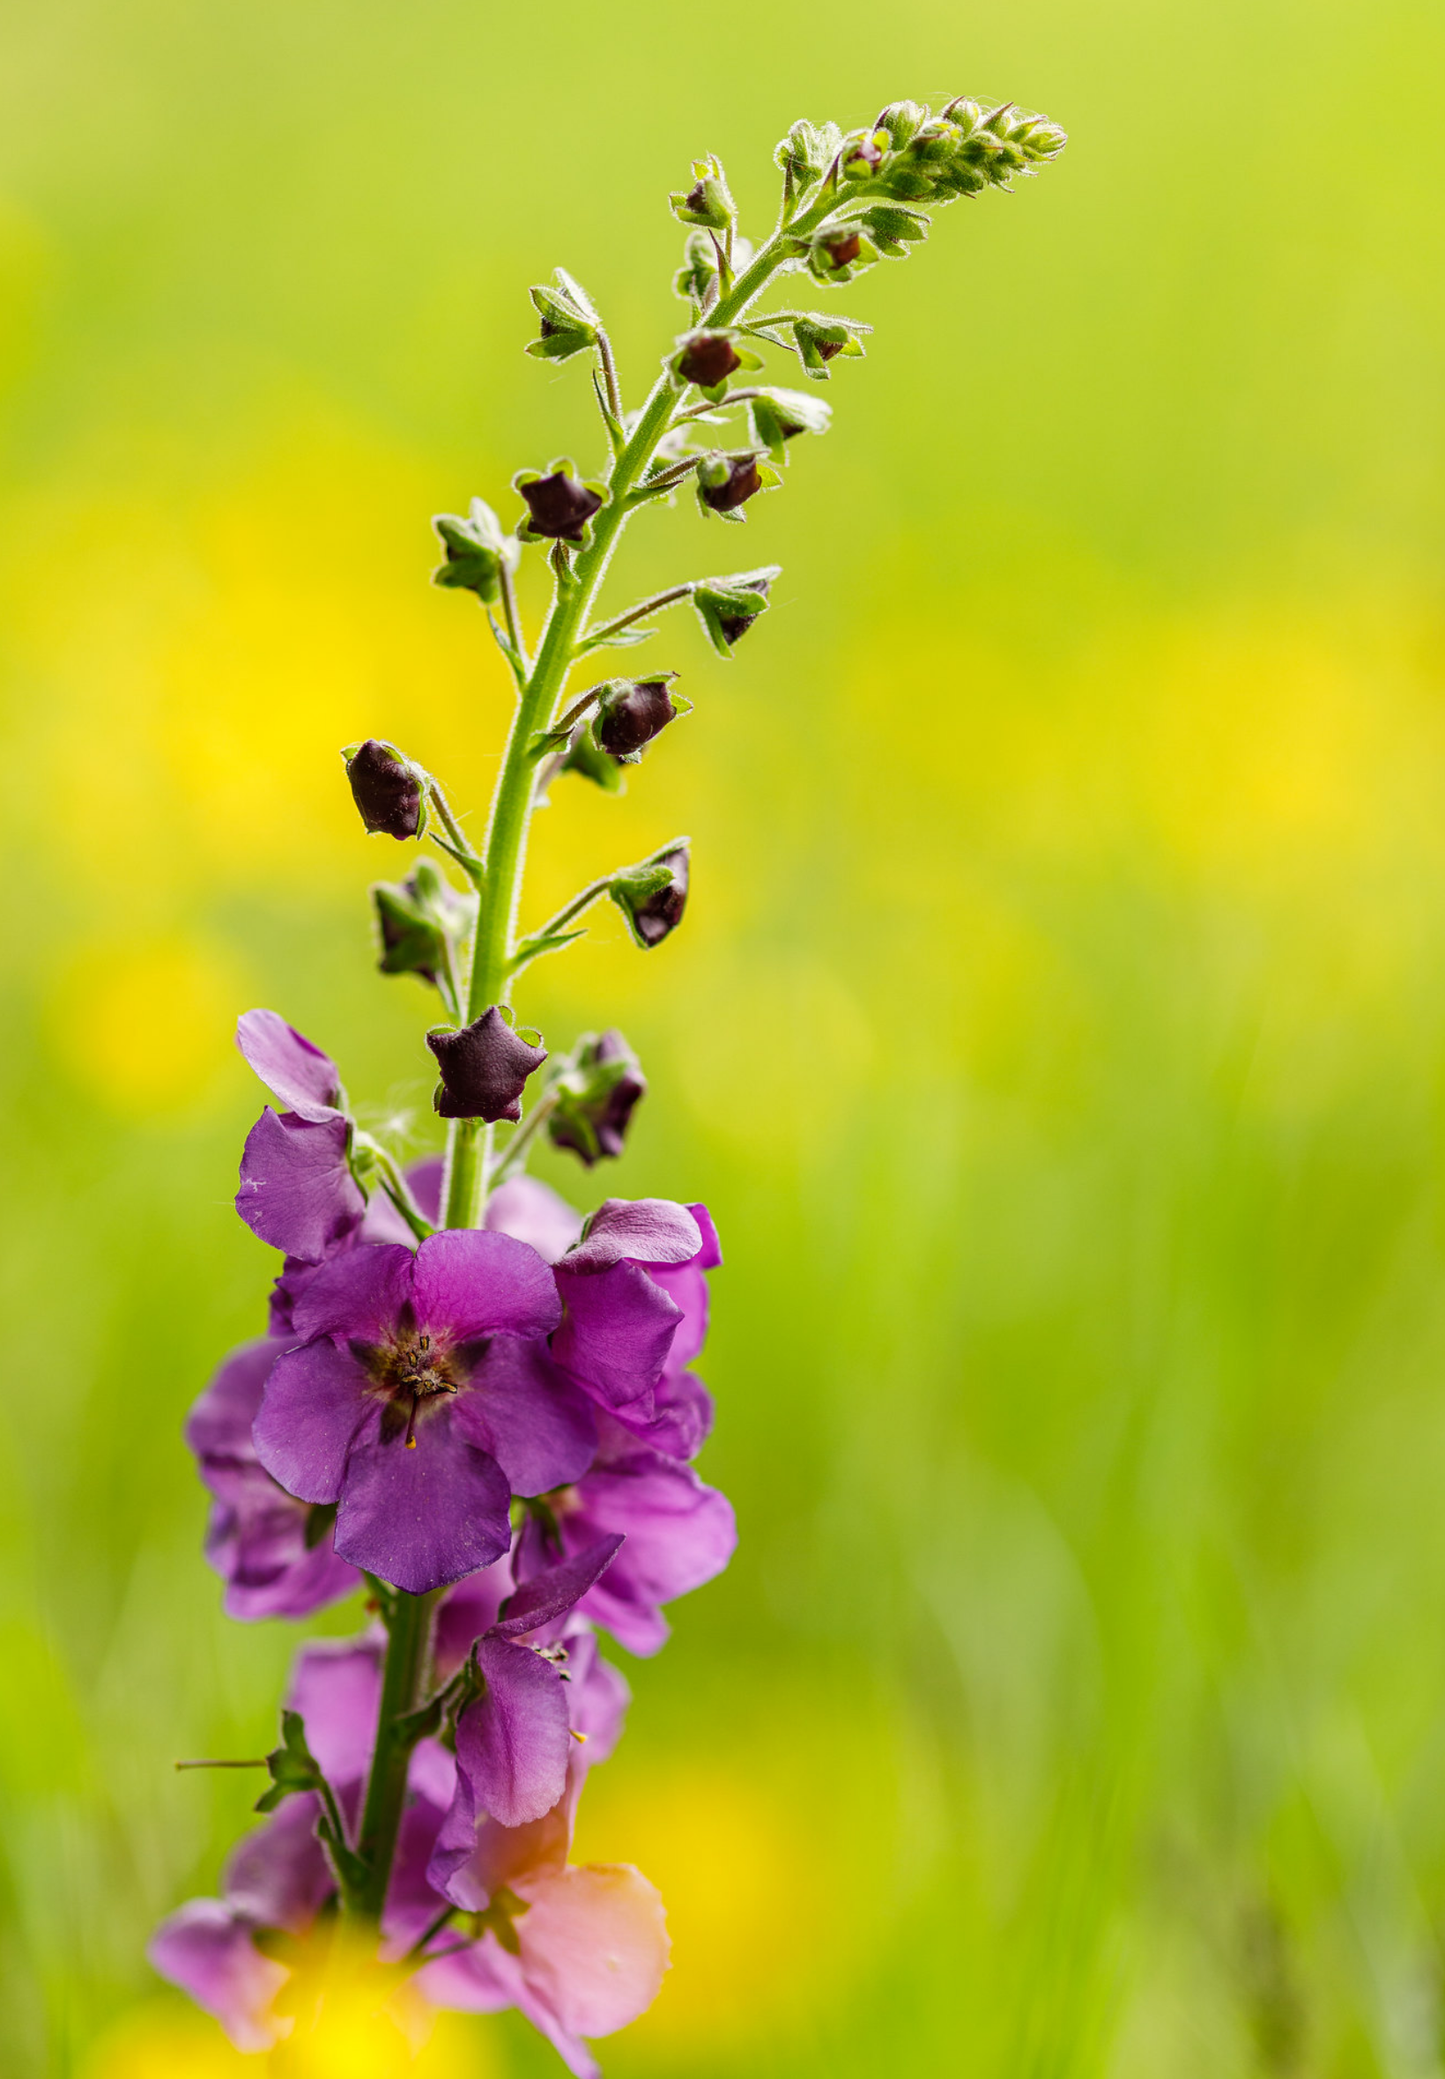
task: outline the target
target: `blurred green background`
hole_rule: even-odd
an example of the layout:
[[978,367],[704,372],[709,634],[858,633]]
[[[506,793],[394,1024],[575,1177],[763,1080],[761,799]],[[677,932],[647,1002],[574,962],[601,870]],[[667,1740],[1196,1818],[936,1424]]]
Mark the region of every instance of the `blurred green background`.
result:
[[[682,318],[667,197],[698,150],[720,151],[752,224],[772,210],[771,144],[797,114],[862,121],[892,96],[1009,95],[1062,121],[1074,142],[1041,180],[946,211],[922,255],[840,292],[839,308],[876,324],[868,362],[835,369],[836,429],[729,535],[685,505],[636,526],[608,597],[776,558],[775,610],[728,666],[677,618],[641,657],[680,668],[698,712],[653,752],[619,805],[568,782],[538,827],[527,913],[539,918],[591,873],[690,829],[698,865],[686,930],[644,958],[607,922],[520,999],[552,1043],[619,1021],[653,1082],[626,1160],[605,1176],[547,1166],[584,1206],[613,1190],[709,1199],[727,1246],[706,1370],[721,1413],[703,1468],[736,1498],[744,1540],[731,1574],[678,1608],[670,1650],[636,1668],[629,1739],[589,1788],[579,1853],[640,1862],[669,1898],[677,1963],[655,2012],[602,2051],[613,2078],[1236,2079],[1439,2075],[1445,2034],[1445,1287],[1440,1182],[1445,1014],[1445,616],[1441,592],[1445,17],[1419,0],[921,0],[907,8],[428,0],[49,0],[0,26],[0,264],[5,312],[0,646],[7,689],[4,1266],[8,1335],[0,1605],[0,2070],[109,2079],[242,2070],[147,1972],[148,1927],[215,1877],[255,1786],[173,1772],[173,1756],[264,1747],[295,1633],[223,1622],[179,1422],[221,1351],[259,1328],[269,1259],[229,1209],[239,1142],[260,1097],[229,1044],[238,1009],[273,1004],[337,1055],[352,1091],[430,1145],[423,992],[371,971],[364,885],[403,856],[355,826],[335,750],[368,732],[397,738],[482,814],[510,694],[471,602],[430,589],[430,514],[481,492],[511,515],[513,469],[599,451],[584,374],[524,360],[527,284],[564,262],[604,304],[634,400]],[[525,2079],[561,2069],[510,2017],[446,2037],[456,2079]]]

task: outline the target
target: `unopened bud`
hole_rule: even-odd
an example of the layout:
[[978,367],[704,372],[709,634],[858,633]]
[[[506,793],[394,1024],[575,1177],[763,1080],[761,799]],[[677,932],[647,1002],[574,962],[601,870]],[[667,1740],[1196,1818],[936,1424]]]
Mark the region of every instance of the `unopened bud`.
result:
[[588,523],[605,502],[605,491],[580,480],[572,472],[570,462],[564,460],[553,464],[550,474],[523,473],[514,482],[529,508],[523,531],[533,537],[581,542]]
[[727,656],[735,643],[752,628],[758,616],[767,608],[770,585],[780,573],[779,566],[770,566],[755,571],[711,581],[694,591],[693,601],[711,642],[720,655]]
[[777,481],[775,474],[760,464],[758,454],[746,452],[733,455],[715,453],[701,460],[696,471],[699,501],[709,510],[724,515],[732,514],[754,496]]
[[561,361],[595,344],[598,336],[597,315],[585,293],[563,270],[558,269],[556,287],[546,286],[533,287],[528,293],[540,317],[540,337],[525,348],[528,354],[538,358]]
[[544,1046],[527,1044],[510,1026],[495,1004],[481,1018],[457,1032],[429,1032],[426,1042],[437,1060],[442,1080],[433,1098],[436,1111],[443,1117],[517,1122],[521,1115],[520,1101],[526,1082],[547,1057]]
[[685,382],[695,384],[704,389],[716,388],[743,365],[743,358],[738,352],[731,336],[725,332],[699,332],[689,336],[673,363],[676,372]]
[[694,184],[688,192],[671,194],[670,203],[675,215],[685,223],[725,232],[734,221],[735,211],[721,163],[715,156],[693,161]]
[[922,126],[929,114],[928,107],[909,101],[901,101],[887,107],[880,113],[873,130],[887,132],[895,151],[907,144]]
[[863,357],[861,337],[871,331],[871,327],[856,321],[819,314],[805,314],[792,321],[791,327],[795,344],[806,373],[816,380],[828,380],[826,363],[839,356]]
[[473,590],[483,605],[493,605],[500,597],[503,568],[514,568],[519,553],[516,541],[504,534],[495,514],[480,498],[472,499],[468,518],[450,514],[436,515],[432,523],[442,542],[447,561],[433,574],[433,582],[442,587]]
[[786,443],[802,434],[821,434],[827,432],[831,419],[831,408],[825,401],[806,394],[784,389],[770,388],[761,392],[749,404],[751,436],[756,446],[767,449],[775,461],[786,459]]
[[600,1035],[584,1034],[550,1086],[557,1102],[547,1121],[547,1132],[554,1146],[571,1150],[590,1168],[600,1158],[614,1159],[622,1154],[631,1115],[648,1088],[639,1063],[623,1035],[614,1029]]
[[680,840],[651,859],[614,876],[609,888],[610,897],[622,910],[637,945],[651,950],[671,933],[682,920],[688,896],[690,863],[689,841]]
[[843,151],[842,168],[845,176],[854,179],[868,179],[882,163],[885,152],[890,146],[891,140],[886,130],[862,134],[847,143]]
[[676,674],[668,673],[642,682],[613,681],[600,697],[592,730],[600,748],[612,758],[633,762],[643,747],[675,719],[679,711],[669,691],[669,682]]
[[801,119],[794,123],[788,134],[775,148],[774,159],[780,170],[791,174],[796,185],[805,190],[822,177],[834,160],[842,144],[842,132],[831,121],[818,126]]
[[415,839],[424,832],[426,818],[425,801],[426,773],[401,755],[394,745],[370,738],[343,751],[351,792],[368,833],[386,834],[400,841]]
[[419,860],[410,878],[399,884],[377,883],[371,888],[381,950],[379,971],[389,974],[412,973],[432,985],[451,971],[459,947],[475,916],[476,896],[456,890],[430,860]]

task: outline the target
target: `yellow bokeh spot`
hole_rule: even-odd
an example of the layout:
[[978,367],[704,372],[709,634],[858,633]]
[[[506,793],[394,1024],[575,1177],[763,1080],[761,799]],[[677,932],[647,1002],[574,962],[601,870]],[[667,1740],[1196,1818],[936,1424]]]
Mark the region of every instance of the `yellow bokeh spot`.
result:
[[52,993],[49,1022],[52,1040],[66,1070],[87,1093],[123,1115],[144,1116],[184,1110],[206,1095],[229,1064],[230,1038],[237,1012],[245,1003],[244,979],[232,955],[203,941],[174,937],[147,943],[119,940],[92,944],[78,952]]
[[667,2062],[685,2042],[744,2044],[805,2021],[833,1996],[841,1974],[854,1962],[866,1919],[839,1863],[838,1835],[819,1826],[818,1807],[741,1769],[685,1769],[663,1776],[591,1780],[582,1808],[574,1860],[626,1859],[641,1868],[663,1895],[672,1945],[672,1966],[654,2007],[629,2031],[629,2043]]

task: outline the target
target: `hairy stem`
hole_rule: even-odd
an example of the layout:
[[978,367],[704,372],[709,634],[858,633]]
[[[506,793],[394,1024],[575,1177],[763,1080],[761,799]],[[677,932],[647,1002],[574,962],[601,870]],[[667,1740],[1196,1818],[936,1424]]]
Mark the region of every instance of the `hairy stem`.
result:
[[[473,1021],[505,997],[529,827],[534,803],[534,766],[528,748],[533,736],[549,724],[574,659],[575,644],[629,514],[629,500],[672,417],[679,399],[666,371],[658,379],[627,442],[615,459],[608,479],[609,501],[594,517],[590,542],[575,556],[567,583],[558,582],[537,653],[521,690],[491,806],[471,968],[468,1020]],[[478,1226],[484,1211],[492,1132],[478,1121],[456,1121],[450,1132],[442,1225]],[[720,327],[737,321],[764,287],[784,258],[780,238],[775,233],[712,309],[709,322]],[[812,229],[838,206],[838,198],[829,191],[792,225],[793,237]]]
[[372,1922],[379,1921],[384,1907],[405,1795],[408,1767],[413,1741],[399,1722],[418,1707],[428,1672],[433,1609],[440,1591],[417,1597],[396,1589],[388,1613],[388,1641],[373,1758],[357,1845],[358,1852],[369,1868],[366,1882],[355,1901],[355,1911]]

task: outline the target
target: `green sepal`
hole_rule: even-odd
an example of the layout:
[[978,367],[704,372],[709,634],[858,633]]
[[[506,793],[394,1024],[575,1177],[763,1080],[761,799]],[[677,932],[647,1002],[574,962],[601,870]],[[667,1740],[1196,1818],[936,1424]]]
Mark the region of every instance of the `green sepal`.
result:
[[723,658],[730,658],[733,646],[768,607],[767,589],[781,573],[781,566],[765,566],[753,571],[709,580],[697,587],[692,596],[693,603],[714,650]]
[[791,175],[796,188],[801,193],[812,187],[829,168],[841,147],[844,136],[838,126],[831,122],[818,125],[800,119],[792,125],[787,135],[775,146],[774,161],[780,171]]
[[930,112],[927,106],[906,100],[889,105],[881,112],[874,128],[888,133],[894,151],[907,145],[929,117]]
[[680,222],[721,232],[727,231],[735,220],[736,212],[721,162],[714,154],[693,161],[694,185],[690,191],[670,194],[670,206]]
[[873,331],[871,326],[844,318],[832,318],[821,314],[806,313],[791,322],[794,344],[807,374],[815,380],[829,380],[829,361],[836,358],[861,358],[865,353],[860,339]]
[[787,462],[786,443],[801,434],[821,435],[829,430],[832,409],[825,401],[804,393],[770,386],[749,402],[748,409],[752,446],[766,449],[775,462]]
[[545,360],[564,361],[596,344],[599,327],[598,316],[585,291],[560,267],[556,272],[556,286],[534,286],[528,292],[542,322],[542,335],[524,349],[528,354]]
[[583,926],[573,930],[539,934],[520,943],[508,963],[508,974],[514,974],[537,959],[561,950],[587,934],[587,927]]
[[271,1786],[255,1804],[254,1809],[261,1813],[271,1813],[289,1795],[323,1789],[325,1781],[319,1766],[307,1745],[303,1720],[300,1713],[287,1709],[281,1713],[282,1744],[265,1758],[272,1781]]
[[433,582],[440,587],[474,590],[482,604],[490,606],[500,600],[502,571],[515,569],[520,553],[518,542],[505,534],[495,512],[479,498],[472,498],[468,518],[450,514],[436,515],[432,523],[443,545],[446,561],[433,574]]
[[617,794],[625,793],[625,783],[619,763],[598,746],[592,734],[590,723],[583,723],[574,731],[568,753],[561,767],[561,771],[574,773],[591,781],[605,791]]

